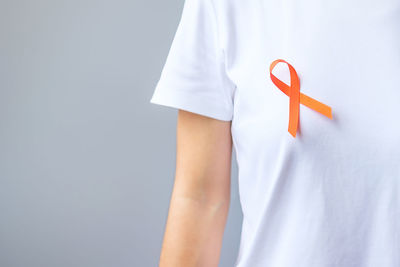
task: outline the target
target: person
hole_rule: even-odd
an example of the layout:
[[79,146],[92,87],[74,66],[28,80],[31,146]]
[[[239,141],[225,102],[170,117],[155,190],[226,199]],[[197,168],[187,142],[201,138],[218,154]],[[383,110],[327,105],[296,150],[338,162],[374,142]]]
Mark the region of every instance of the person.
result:
[[[238,170],[238,186],[243,219],[235,267],[400,267],[400,87],[400,0],[363,1],[345,1],[287,0],[283,1],[185,0],[181,17],[164,66],[150,102],[156,104],[179,109],[177,127],[177,155],[175,181],[160,259],[160,266],[218,266],[222,239],[229,203],[231,151],[235,148]],[[325,113],[312,107],[311,102],[325,109]]]

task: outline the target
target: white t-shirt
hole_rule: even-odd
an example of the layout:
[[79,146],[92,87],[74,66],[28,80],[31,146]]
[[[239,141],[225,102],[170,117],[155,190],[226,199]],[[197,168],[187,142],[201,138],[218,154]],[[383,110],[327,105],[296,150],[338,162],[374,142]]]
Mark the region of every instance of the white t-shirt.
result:
[[[400,267],[400,0],[337,0],[333,1],[311,0],[186,0],[180,22],[159,81],[150,102],[193,112],[224,121],[232,121],[232,136],[238,167],[239,191],[243,217],[240,246],[235,267]],[[303,100],[299,105],[298,127],[294,136],[288,132],[289,117],[296,109],[296,103],[290,108],[295,95],[287,95],[273,82],[270,73],[270,64],[277,59],[284,59],[296,69],[300,82],[300,92],[330,107],[332,114],[331,118],[305,105]],[[291,75],[287,64],[281,62],[271,71],[279,80],[291,86]]]

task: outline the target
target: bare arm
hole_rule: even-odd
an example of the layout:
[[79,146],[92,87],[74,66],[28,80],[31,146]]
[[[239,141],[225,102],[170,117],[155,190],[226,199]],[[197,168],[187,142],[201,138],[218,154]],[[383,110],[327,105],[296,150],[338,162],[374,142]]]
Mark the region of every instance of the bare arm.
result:
[[217,267],[219,262],[222,240],[227,218],[230,200],[230,187],[232,144],[230,128],[231,122],[218,120],[179,109],[177,125],[177,151],[175,180],[169,210],[160,259],[159,267]]

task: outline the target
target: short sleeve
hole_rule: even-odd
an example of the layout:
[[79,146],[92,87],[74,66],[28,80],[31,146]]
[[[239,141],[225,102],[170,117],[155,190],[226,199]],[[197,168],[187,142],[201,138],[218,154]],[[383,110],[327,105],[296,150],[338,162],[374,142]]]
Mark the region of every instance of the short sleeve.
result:
[[188,111],[221,120],[228,121],[232,120],[233,114],[233,90],[235,86],[233,82],[227,77],[224,59],[224,52],[221,47],[218,32],[218,26],[216,13],[211,0],[185,0],[181,17],[171,45],[162,71],[149,103],[157,104]]

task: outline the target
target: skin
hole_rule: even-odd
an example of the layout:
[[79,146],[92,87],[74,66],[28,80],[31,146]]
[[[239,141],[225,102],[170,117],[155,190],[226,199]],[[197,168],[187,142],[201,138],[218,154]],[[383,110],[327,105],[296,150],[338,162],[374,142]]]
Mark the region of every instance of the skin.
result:
[[159,267],[218,267],[223,235],[227,219],[230,201],[230,186],[232,149],[231,122],[219,120],[179,109],[177,121],[177,148],[175,177],[160,257]]

